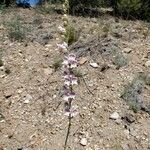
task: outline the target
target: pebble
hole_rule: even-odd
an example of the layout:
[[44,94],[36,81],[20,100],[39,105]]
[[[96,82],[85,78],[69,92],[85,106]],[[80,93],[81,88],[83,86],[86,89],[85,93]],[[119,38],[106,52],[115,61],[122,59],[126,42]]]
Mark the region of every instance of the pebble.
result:
[[98,68],[100,66],[96,63],[90,63],[90,67],[91,66],[94,68]]
[[79,64],[82,65],[87,62],[88,59],[85,57],[84,57],[80,59]]
[[5,29],[3,25],[0,25],[0,30],[4,30]]
[[47,76],[52,74],[53,70],[50,68],[44,68],[44,72],[46,76],[47,74]]
[[123,117],[121,118],[126,121],[126,122],[131,124],[131,123],[135,122],[135,119],[133,115],[131,114],[127,114]]
[[121,120],[120,119],[116,119],[115,122],[116,124],[120,125],[121,124]]
[[133,50],[129,48],[125,48],[123,51],[126,53],[129,53]]
[[10,47],[14,45],[14,43],[10,43],[9,45]]
[[91,18],[91,20],[93,23],[97,23],[97,19],[95,18]]
[[121,147],[123,150],[129,150],[129,148],[128,144],[122,144]]
[[119,119],[119,114],[116,112],[115,112],[111,114],[110,119],[116,120]]
[[145,63],[145,67],[150,67],[150,60],[149,60]]
[[49,48],[49,47],[53,46],[50,44],[46,44],[45,47]]
[[80,142],[80,143],[82,146],[86,146],[87,144],[87,139],[86,138],[82,138]]
[[130,133],[128,129],[125,129],[124,132],[125,136],[126,134],[127,139],[131,138],[129,136]]
[[28,94],[24,97],[24,104],[28,104],[30,101],[31,99],[32,101],[32,96]]
[[5,67],[3,66],[1,66],[0,69],[0,71],[4,71]]
[[132,128],[130,128],[130,135],[134,136],[135,138],[137,136],[137,132]]
[[55,99],[57,96],[58,95],[53,95],[53,99]]

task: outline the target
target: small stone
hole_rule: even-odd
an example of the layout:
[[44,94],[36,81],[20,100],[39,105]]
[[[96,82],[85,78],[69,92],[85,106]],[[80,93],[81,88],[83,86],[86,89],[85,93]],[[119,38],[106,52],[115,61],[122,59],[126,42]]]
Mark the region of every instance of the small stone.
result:
[[116,124],[120,125],[121,124],[121,120],[120,119],[116,119],[115,122]]
[[147,58],[149,58],[150,54],[150,53],[145,53],[142,58],[141,60],[143,61]]
[[58,95],[53,95],[53,99],[55,99],[57,96]]
[[30,101],[31,99],[32,101],[32,96],[28,94],[24,97],[24,104],[28,104]]
[[131,123],[135,122],[135,119],[133,115],[131,114],[127,114],[123,117],[121,118],[126,121],[126,122],[131,124]]
[[128,144],[122,144],[121,146],[122,150],[129,150],[129,148]]
[[150,60],[149,60],[145,63],[145,67],[150,67]]
[[5,98],[7,99],[11,97],[12,95],[12,91],[6,91],[4,95]]
[[129,53],[133,50],[129,48],[125,48],[123,51],[126,53]]
[[111,114],[110,119],[116,120],[119,119],[119,114],[116,112],[115,112]]
[[3,25],[0,25],[0,30],[4,30],[5,29]]
[[80,143],[82,146],[86,146],[87,144],[87,139],[86,138],[82,138],[80,142]]
[[20,94],[22,93],[22,89],[18,89],[17,93],[18,91],[18,94]]
[[134,136],[135,138],[137,136],[137,132],[132,128],[130,128],[130,135]]
[[3,67],[2,65],[0,68],[0,71],[4,71],[5,69],[4,65]]
[[49,48],[49,47],[53,46],[50,44],[46,44],[45,47]]
[[52,72],[53,72],[51,68],[44,68],[44,72],[47,76],[52,74]]
[[1,112],[0,113],[0,122],[4,122],[3,121],[5,118]]
[[124,133],[127,137],[128,139],[129,137],[129,135],[130,133],[128,129],[126,129],[125,128]]
[[103,64],[100,69],[101,72],[103,72],[109,69],[110,68],[107,64]]
[[28,104],[30,101],[28,99],[24,101],[24,104]]
[[94,68],[98,68],[100,66],[96,63],[90,63],[90,67],[91,66]]
[[88,59],[85,57],[84,57],[80,59],[79,64],[82,65],[87,62]]
[[13,46],[14,43],[10,43],[9,45],[10,47]]
[[93,23],[97,23],[97,19],[95,18],[91,18],[91,20]]

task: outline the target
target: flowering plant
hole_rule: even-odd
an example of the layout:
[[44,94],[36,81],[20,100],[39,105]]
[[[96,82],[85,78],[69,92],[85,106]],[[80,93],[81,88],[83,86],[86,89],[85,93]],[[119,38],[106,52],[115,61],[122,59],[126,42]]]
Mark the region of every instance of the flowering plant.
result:
[[76,68],[77,67],[77,63],[76,56],[73,54],[69,54],[69,55],[65,57],[63,63],[62,62],[63,66],[63,75],[64,81],[63,94],[63,98],[65,101],[65,115],[66,115],[70,117],[72,117],[76,115],[77,113],[77,109],[76,111],[77,106],[72,106],[72,102],[75,98],[75,92],[73,92],[73,85],[77,85],[78,84],[77,80],[77,76],[76,78],[73,72],[73,68]]
[[[69,56],[65,56],[63,61],[62,64],[63,76],[64,82],[63,91],[64,109],[65,113],[63,113],[67,116],[68,116],[69,123],[68,125],[68,129],[65,141],[64,150],[66,150],[67,146],[67,143],[70,131],[71,125],[71,119],[75,116],[76,116],[78,112],[77,110],[77,106],[72,104],[75,99],[75,93],[73,90],[73,86],[78,84],[78,80],[73,71],[73,69],[77,67],[77,62],[76,55],[72,53],[70,54],[67,55]],[[65,37],[67,32],[67,28],[69,24],[68,16],[67,15],[69,8],[69,1],[67,0],[65,0],[63,6],[65,15],[64,13],[63,18],[63,26],[59,26],[58,28],[62,38],[63,38],[62,43],[63,44],[57,44],[57,46],[61,53],[68,53],[68,43],[66,43]]]

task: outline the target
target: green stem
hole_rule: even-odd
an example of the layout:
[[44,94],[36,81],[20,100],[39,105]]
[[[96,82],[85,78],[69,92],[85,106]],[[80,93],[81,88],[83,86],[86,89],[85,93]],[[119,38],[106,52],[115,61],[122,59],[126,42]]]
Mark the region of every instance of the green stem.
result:
[[64,150],[68,149],[67,148],[68,139],[70,134],[71,125],[71,121],[72,117],[70,115],[68,118],[69,121],[67,133],[65,141]]

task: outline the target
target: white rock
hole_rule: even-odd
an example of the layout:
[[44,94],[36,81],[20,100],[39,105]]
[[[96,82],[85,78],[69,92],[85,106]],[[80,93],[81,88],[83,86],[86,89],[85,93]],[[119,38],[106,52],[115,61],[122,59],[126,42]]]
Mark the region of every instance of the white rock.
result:
[[4,65],[3,67],[2,65],[0,68],[0,71],[4,71],[5,69]]
[[119,119],[119,114],[116,112],[115,112],[111,114],[110,119],[116,120]]
[[50,68],[44,68],[44,72],[47,76],[52,74],[53,70]]
[[126,53],[129,53],[133,50],[129,48],[125,48],[123,51]]
[[87,139],[86,138],[82,138],[80,142],[80,143],[82,146],[86,146],[87,144]]
[[13,46],[14,43],[10,43],[9,45],[10,47]]
[[53,45],[49,44],[46,44],[45,47],[51,47]]
[[100,66],[96,63],[90,63],[90,67],[91,66],[94,68],[98,68]]
[[150,60],[148,60],[145,64],[146,67],[150,67]]
[[128,145],[129,144],[122,144],[121,146],[123,150],[129,150],[130,149]]
[[28,104],[30,101],[31,99],[32,101],[32,96],[28,94],[27,94],[24,99],[24,104]]
[[57,96],[58,95],[53,95],[54,100]]
[[24,104],[28,104],[30,102],[27,98],[24,102]]

